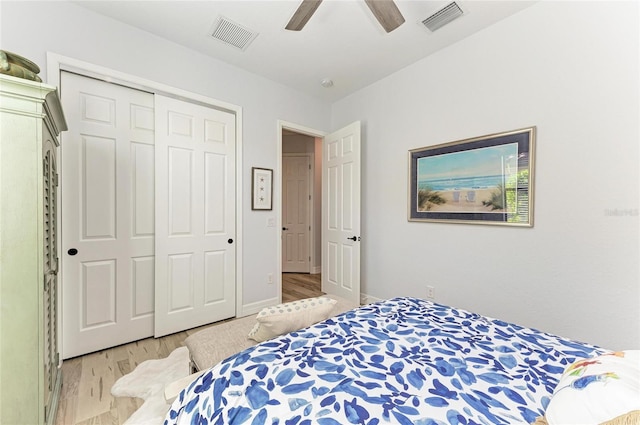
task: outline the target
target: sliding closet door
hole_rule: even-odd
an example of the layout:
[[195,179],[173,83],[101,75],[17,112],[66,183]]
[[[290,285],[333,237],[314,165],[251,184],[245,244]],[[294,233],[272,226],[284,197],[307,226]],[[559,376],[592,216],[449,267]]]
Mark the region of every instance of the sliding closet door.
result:
[[155,333],[156,337],[235,316],[236,223],[235,218],[236,191],[235,176],[235,114],[157,95],[155,99],[156,123],[156,250]]
[[70,73],[64,71],[61,76],[62,103],[69,126],[62,148],[62,226],[63,318],[63,357],[68,358],[147,337],[153,335],[154,289],[154,96],[148,93]]

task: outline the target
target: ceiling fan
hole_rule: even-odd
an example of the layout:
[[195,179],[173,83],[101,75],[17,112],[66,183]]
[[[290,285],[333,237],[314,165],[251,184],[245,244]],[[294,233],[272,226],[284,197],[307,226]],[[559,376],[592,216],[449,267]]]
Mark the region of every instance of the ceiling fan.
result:
[[[393,0],[365,0],[367,5],[383,28],[388,33],[400,26],[405,20],[398,8]],[[303,0],[285,28],[292,31],[300,31],[306,24],[319,6],[322,0]]]

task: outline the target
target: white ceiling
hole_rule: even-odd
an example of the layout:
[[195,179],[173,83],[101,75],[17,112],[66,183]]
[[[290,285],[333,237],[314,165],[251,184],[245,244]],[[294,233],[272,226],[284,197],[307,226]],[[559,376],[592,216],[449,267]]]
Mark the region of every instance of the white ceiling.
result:
[[[407,22],[391,33],[385,33],[363,0],[325,0],[301,32],[285,31],[285,26],[299,5],[299,0],[225,1],[214,0],[208,1],[99,1],[91,0],[74,2],[86,8],[139,28],[222,61],[327,101],[338,100],[437,51],[532,5],[535,1],[501,1],[460,0],[455,2],[465,11],[462,16],[448,25],[432,33],[423,26],[421,21],[448,4],[452,0],[396,0],[396,4]],[[259,34],[244,52],[208,36],[220,15]],[[319,84],[324,77],[334,81],[334,87],[324,88]]]

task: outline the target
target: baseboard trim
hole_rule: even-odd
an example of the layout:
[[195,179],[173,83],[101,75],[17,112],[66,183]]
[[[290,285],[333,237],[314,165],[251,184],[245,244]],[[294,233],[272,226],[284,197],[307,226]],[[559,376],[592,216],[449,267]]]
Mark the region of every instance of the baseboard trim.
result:
[[361,305],[363,305],[378,302],[384,300],[364,293],[360,293],[360,301]]
[[275,297],[273,298],[264,300],[248,304],[242,305],[242,311],[237,314],[237,318],[248,316],[260,312],[263,308],[268,307],[275,305],[279,303],[279,297]]

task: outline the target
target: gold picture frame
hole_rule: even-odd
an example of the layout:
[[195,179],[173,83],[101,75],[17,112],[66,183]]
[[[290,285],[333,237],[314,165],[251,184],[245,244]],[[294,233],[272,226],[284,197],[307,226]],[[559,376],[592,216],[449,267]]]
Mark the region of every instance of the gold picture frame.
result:
[[409,178],[408,221],[451,223],[504,225],[533,227],[533,206],[534,158],[536,126],[522,129],[493,134],[409,150]]

